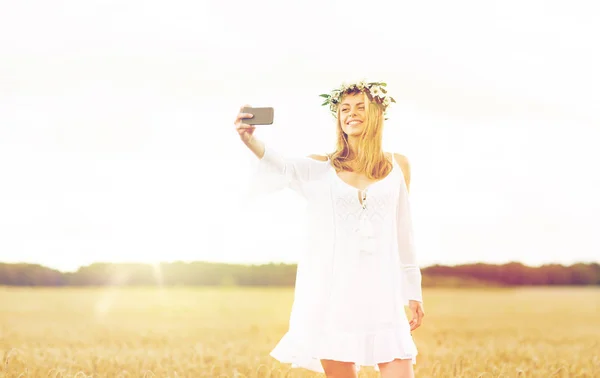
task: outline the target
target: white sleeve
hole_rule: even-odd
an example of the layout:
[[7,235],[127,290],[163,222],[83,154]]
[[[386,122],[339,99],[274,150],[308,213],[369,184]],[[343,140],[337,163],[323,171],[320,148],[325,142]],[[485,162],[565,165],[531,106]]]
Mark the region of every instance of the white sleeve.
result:
[[404,290],[405,304],[408,305],[408,300],[415,300],[423,303],[421,285],[422,277],[420,269],[418,264],[414,242],[409,196],[404,177],[402,175],[401,180],[399,199],[397,209],[397,235],[400,264],[404,278]]
[[286,188],[290,188],[304,195],[303,188],[305,183],[313,179],[318,175],[325,163],[313,159],[308,157],[285,157],[273,149],[265,145],[264,155],[253,168],[250,178],[249,193],[250,198],[254,198],[261,195],[271,193]]

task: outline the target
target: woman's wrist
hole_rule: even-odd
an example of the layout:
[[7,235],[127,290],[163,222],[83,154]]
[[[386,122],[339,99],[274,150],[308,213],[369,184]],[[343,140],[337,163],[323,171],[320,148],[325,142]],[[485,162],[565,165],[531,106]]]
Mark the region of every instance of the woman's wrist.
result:
[[262,159],[265,153],[265,146],[263,142],[255,138],[252,138],[249,142],[244,142],[247,147],[260,159]]

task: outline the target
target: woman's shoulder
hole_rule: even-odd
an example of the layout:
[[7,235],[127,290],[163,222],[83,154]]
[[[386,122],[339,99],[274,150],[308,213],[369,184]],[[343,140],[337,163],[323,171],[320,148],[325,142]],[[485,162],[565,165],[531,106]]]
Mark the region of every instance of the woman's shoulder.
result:
[[307,156],[313,160],[322,161],[320,162],[325,162],[329,160],[328,156],[327,155],[311,154]]
[[396,152],[387,152],[385,153],[388,158],[389,158],[393,157],[398,164],[403,168],[405,167],[409,167],[410,165],[408,158],[406,156]]
[[391,155],[394,158],[398,165],[401,169],[404,176],[407,188],[411,187],[410,186],[411,170],[409,159],[406,156],[399,153],[389,153],[389,152],[385,154],[389,156]]

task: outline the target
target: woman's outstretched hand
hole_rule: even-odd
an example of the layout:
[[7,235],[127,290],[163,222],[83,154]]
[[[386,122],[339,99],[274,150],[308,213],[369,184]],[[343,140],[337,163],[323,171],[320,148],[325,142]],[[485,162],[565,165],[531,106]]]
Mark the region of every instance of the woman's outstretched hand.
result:
[[251,118],[254,116],[249,113],[242,113],[243,107],[250,107],[250,105],[245,105],[241,107],[240,106],[240,110],[236,118],[234,123],[237,131],[242,141],[247,145],[251,142],[253,138],[253,134],[255,130],[256,126],[243,123],[243,119]]
[[409,307],[411,311],[412,315],[412,318],[409,323],[410,325],[410,330],[412,331],[419,327],[425,314],[424,313],[423,306],[421,302],[413,300],[409,300]]

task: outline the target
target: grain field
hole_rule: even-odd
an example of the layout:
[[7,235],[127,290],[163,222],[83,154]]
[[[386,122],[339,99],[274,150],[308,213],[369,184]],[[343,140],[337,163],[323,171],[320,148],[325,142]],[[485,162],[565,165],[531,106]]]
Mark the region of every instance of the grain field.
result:
[[[301,369],[293,369],[272,359],[269,352],[286,330],[293,297],[293,289],[267,288],[0,288],[0,377],[282,377],[324,377]],[[415,367],[416,377],[600,377],[600,290],[596,288],[445,289],[426,289],[424,291],[426,317],[421,328],[413,332],[419,351]],[[360,378],[379,377],[371,367],[360,371]]]

